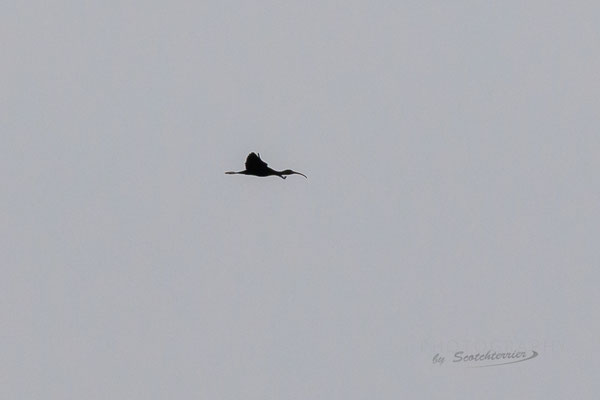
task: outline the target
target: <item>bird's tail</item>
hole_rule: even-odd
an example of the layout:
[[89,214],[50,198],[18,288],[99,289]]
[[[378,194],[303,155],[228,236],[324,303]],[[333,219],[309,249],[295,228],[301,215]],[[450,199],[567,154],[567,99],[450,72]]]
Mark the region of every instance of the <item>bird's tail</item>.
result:
[[224,173],[226,174],[236,174],[239,172],[229,171],[227,172]]

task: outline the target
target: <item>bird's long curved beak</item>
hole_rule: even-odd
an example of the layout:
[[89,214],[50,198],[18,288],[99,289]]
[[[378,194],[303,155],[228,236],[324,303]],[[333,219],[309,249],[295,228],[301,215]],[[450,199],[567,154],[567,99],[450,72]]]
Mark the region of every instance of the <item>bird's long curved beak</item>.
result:
[[301,175],[304,176],[307,180],[307,176],[301,173],[293,171],[295,172],[292,173]]

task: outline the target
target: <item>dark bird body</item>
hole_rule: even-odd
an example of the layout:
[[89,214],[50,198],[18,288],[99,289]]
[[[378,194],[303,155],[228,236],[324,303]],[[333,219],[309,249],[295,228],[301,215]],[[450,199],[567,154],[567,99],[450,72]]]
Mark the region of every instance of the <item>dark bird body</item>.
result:
[[278,176],[282,178],[282,179],[286,179],[286,175],[296,174],[301,175],[307,178],[304,174],[288,169],[287,170],[279,171],[274,170],[268,166],[268,164],[261,159],[259,154],[252,152],[247,157],[245,164],[246,169],[242,171],[236,172],[233,171],[225,172],[227,174],[237,174],[252,175],[260,177],[273,176]]

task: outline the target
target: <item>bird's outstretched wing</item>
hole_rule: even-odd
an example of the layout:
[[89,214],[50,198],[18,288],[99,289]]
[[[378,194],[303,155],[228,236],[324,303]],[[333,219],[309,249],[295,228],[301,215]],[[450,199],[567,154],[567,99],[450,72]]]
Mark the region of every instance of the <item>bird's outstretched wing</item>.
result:
[[267,163],[260,159],[259,155],[255,154],[257,153],[251,152],[247,157],[245,164],[246,170],[254,170],[261,169],[267,167]]

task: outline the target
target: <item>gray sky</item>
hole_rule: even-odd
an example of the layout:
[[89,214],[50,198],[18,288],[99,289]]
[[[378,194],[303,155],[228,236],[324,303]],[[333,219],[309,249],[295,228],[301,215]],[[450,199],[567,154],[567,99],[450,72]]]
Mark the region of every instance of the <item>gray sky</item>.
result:
[[[600,216],[599,154],[600,148],[600,6],[591,1],[414,2],[283,2],[27,1],[0,5],[0,174],[1,178],[0,397],[16,399],[242,399],[558,398],[597,398],[600,343],[597,317]],[[451,362],[455,351],[488,351],[538,351],[537,358],[513,365],[473,369]],[[257,151],[275,169],[293,168],[310,177],[264,178],[223,175],[224,170],[240,170],[249,151]],[[442,366],[431,363],[436,353],[447,356]]]

